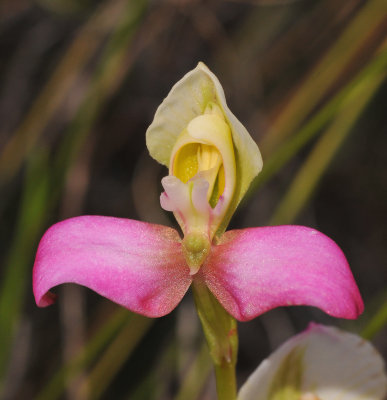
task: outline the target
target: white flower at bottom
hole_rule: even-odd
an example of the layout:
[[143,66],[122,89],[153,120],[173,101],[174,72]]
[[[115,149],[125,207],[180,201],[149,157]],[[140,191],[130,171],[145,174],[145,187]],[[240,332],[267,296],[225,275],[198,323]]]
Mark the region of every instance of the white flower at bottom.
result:
[[286,342],[267,359],[262,362],[242,387],[239,393],[238,400],[383,400],[387,392],[387,379],[383,360],[370,343],[356,335],[335,328],[315,324],[311,324],[307,330],[295,336]]

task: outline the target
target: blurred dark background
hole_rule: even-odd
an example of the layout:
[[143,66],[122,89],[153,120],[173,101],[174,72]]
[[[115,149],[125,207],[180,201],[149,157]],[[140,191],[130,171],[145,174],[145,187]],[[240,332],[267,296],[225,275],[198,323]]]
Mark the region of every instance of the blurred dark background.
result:
[[159,207],[160,180],[168,171],[150,158],[145,146],[145,133],[155,111],[174,83],[203,60],[222,82],[230,109],[245,125],[263,153],[264,168],[232,220],[229,228],[294,223],[315,227],[334,239],[344,250],[365,301],[366,311],[358,321],[337,321],[310,307],[278,308],[248,323],[239,324],[240,340],[238,380],[241,385],[258,363],[287,338],[305,328],[310,321],[337,325],[370,338],[381,353],[387,357],[387,159],[386,77],[387,65],[387,2],[383,0],[247,0],[243,1],[147,0],[3,0],[0,4],[0,328],[0,390],[3,399],[214,399],[215,383],[190,294],[172,314],[154,321],[132,314],[87,289],[68,285],[56,289],[60,297],[55,305],[44,310],[36,307],[31,290],[31,274],[36,246],[44,230],[57,221],[76,215],[89,214],[116,216],[175,226],[174,220]]

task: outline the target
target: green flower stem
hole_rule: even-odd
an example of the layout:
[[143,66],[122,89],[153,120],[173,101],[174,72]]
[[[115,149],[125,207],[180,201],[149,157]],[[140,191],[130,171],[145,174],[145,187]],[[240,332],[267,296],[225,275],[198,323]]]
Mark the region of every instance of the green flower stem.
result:
[[235,368],[237,359],[238,339],[236,320],[228,314],[208,289],[204,283],[198,277],[193,283],[192,288],[197,310],[207,342],[212,360],[214,364],[218,396],[218,400],[235,400],[237,397],[237,392]]
[[237,396],[236,376],[235,371],[235,365],[229,363],[219,366],[215,365],[215,371],[217,391],[219,400],[236,400]]

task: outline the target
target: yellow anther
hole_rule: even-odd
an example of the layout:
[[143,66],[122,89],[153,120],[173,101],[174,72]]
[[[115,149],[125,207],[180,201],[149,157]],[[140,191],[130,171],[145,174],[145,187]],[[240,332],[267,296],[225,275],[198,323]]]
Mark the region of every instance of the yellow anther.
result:
[[209,183],[209,187],[207,195],[208,201],[212,196],[217,176],[218,176],[219,170],[222,165],[222,158],[219,152],[215,147],[210,145],[200,144],[198,147],[197,155],[198,167],[198,172],[206,172],[206,178]]
[[[202,174],[209,184],[209,188],[207,194],[207,199],[213,208],[222,194],[225,186],[225,176],[222,156],[218,148],[213,145],[197,142],[191,142],[192,138],[188,135],[187,131],[183,131],[178,142],[182,144],[175,154],[173,161],[172,173],[184,183],[188,182],[192,178],[198,173]],[[214,108],[214,118],[219,118],[216,112],[216,108]],[[211,139],[211,130],[207,133]]]
[[221,156],[218,150],[213,146],[204,144],[200,144],[198,148],[197,155],[199,171],[203,171],[215,168],[219,169],[222,162]]

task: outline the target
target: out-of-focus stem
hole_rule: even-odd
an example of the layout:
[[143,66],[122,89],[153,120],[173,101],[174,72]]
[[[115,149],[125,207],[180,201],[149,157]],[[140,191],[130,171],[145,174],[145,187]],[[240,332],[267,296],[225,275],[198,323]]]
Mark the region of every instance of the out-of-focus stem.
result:
[[232,363],[225,363],[222,365],[215,365],[215,370],[217,390],[219,400],[235,400],[237,393],[236,380],[235,365],[232,365]]
[[21,123],[0,152],[0,183],[6,182],[15,174],[28,154],[35,146],[51,118],[58,110],[66,97],[75,84],[82,70],[106,37],[116,24],[126,6],[126,2],[122,0],[116,0],[105,2],[100,6],[89,20],[80,30],[72,43],[39,94]]
[[331,47],[312,70],[292,97],[273,123],[270,130],[260,144],[260,148],[264,156],[273,152],[292,132],[296,131],[305,118],[323,98],[344,73],[359,51],[366,47],[368,42],[372,37],[385,22],[387,6],[385,0],[370,0],[361,7],[358,12]]
[[218,400],[235,400],[237,394],[235,369],[237,356],[238,340],[236,321],[232,316],[230,316],[208,289],[204,283],[198,279],[193,282],[192,287],[196,306],[214,365],[215,369],[216,381],[218,396]]
[[[322,135],[290,186],[288,191],[283,198],[270,221],[270,225],[287,224],[295,220],[299,213],[310,198],[319,181],[344,141],[352,131],[353,127],[381,85],[385,80],[387,71],[383,70],[366,76],[351,89],[341,103],[336,117],[331,124]],[[384,61],[387,61],[386,54],[385,41],[381,49]]]
[[387,297],[386,300],[382,303],[380,307],[370,320],[363,330],[361,334],[365,339],[369,340],[371,339],[382,330],[387,323]]

